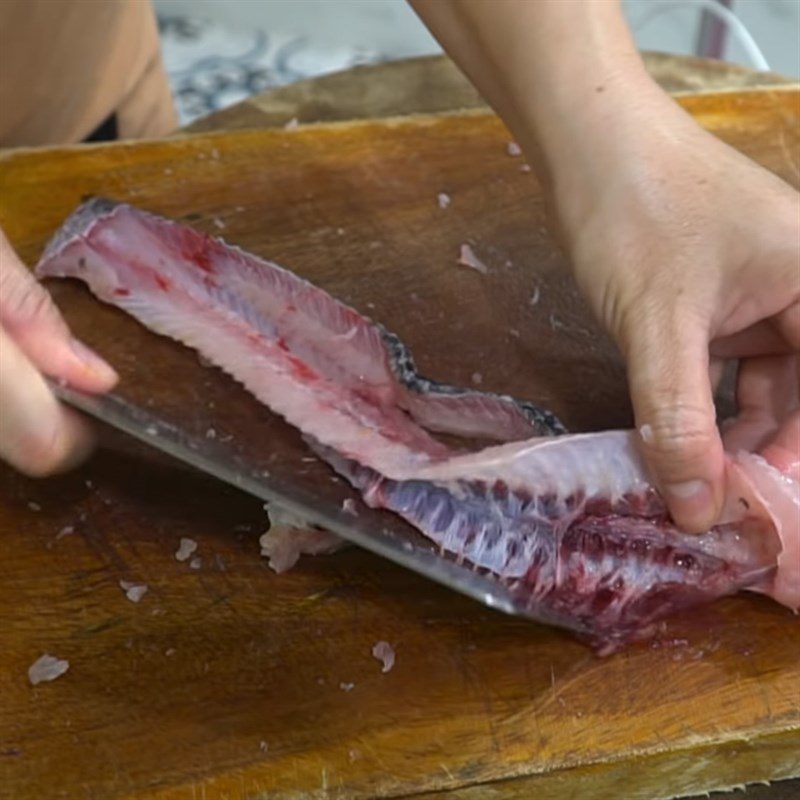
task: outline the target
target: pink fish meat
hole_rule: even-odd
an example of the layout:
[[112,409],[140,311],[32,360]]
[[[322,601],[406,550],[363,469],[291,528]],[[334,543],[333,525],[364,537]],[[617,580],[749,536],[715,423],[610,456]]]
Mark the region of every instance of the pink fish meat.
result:
[[[97,297],[127,311],[152,330],[185,343],[241,382],[252,394],[303,432],[312,448],[364,495],[366,503],[400,514],[453,557],[500,579],[521,595],[538,618],[576,631],[607,649],[648,634],[667,614],[746,589],[763,592],[795,610],[800,606],[800,486],[756,455],[741,453],[728,455],[729,496],[722,522],[702,536],[690,536],[675,528],[637,452],[634,431],[568,435],[549,411],[508,397],[445,386],[419,376],[407,349],[398,338],[293,273],[200,232],[124,205],[95,199],[80,207],[51,241],[36,270],[41,277],[76,277],[86,282]],[[437,440],[435,432],[494,441],[493,445],[458,451]]]

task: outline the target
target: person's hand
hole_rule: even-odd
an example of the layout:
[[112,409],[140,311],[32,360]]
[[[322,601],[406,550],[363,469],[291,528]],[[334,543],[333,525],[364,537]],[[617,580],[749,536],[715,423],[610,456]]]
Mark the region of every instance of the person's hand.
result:
[[63,470],[80,461],[89,451],[92,441],[90,430],[79,416],[59,403],[47,387],[42,375],[62,380],[75,388],[89,392],[104,392],[115,384],[118,376],[107,363],[72,336],[48,294],[19,260],[0,230],[0,458],[25,473],[34,476],[42,476]]
[[723,445],[716,425],[711,386],[720,373],[720,359],[743,359],[738,382],[739,419],[726,431],[727,446],[757,449],[783,471],[799,473],[800,422],[795,354],[800,350],[800,203],[795,190],[702,130],[647,75],[618,0],[584,0],[579,4],[553,0],[410,0],[419,15],[505,121],[532,164],[552,205],[580,287],[621,347],[627,361],[632,398],[644,455],[677,523],[691,532],[706,529],[718,518],[724,486]]
[[740,359],[737,393],[740,416],[725,428],[726,447],[759,451],[786,473],[800,473],[800,414],[798,410],[798,352],[800,348],[800,195],[787,184],[704,131],[666,98],[660,108],[648,107],[649,131],[621,139],[595,153],[592,163],[582,163],[555,192],[559,219],[580,286],[624,353],[642,450],[678,524],[692,532],[705,530],[717,520],[724,490],[723,444],[715,421],[713,386],[721,374],[723,359]]

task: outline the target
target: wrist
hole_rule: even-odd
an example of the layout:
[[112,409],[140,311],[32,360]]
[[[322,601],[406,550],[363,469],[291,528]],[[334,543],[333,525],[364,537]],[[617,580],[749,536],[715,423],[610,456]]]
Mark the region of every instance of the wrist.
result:
[[524,149],[530,149],[539,176],[568,238],[579,231],[593,210],[615,186],[618,192],[628,192],[631,200],[641,190],[647,193],[671,159],[680,157],[696,149],[697,137],[703,130],[649,76],[643,66],[616,61],[603,72],[595,71],[592,81],[574,84],[564,93],[556,92],[549,119],[542,119],[543,110],[524,127],[527,138],[520,141]]

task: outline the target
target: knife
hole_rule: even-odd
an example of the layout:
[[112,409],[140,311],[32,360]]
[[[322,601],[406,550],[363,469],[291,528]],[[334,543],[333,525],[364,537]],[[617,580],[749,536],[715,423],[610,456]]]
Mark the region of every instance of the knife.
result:
[[495,578],[476,573],[469,566],[450,561],[431,548],[420,546],[410,538],[406,523],[390,514],[380,524],[354,516],[328,499],[317,497],[300,487],[288,488],[272,479],[264,471],[251,468],[231,449],[217,441],[195,436],[115,394],[90,395],[48,379],[49,386],[59,399],[78,410],[182,462],[259,498],[263,501],[393,562],[505,613],[533,617],[522,597],[517,596]]

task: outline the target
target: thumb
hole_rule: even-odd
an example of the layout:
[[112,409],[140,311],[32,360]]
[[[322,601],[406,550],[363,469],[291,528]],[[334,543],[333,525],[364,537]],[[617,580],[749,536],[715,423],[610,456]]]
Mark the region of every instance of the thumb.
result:
[[724,453],[717,425],[709,374],[709,360],[707,336],[703,326],[694,321],[675,315],[663,315],[636,320],[622,343],[627,361],[629,384],[643,455],[677,525],[686,531],[695,533],[707,530],[716,522],[721,509],[724,490]]
[[21,262],[0,230],[0,323],[19,348],[39,370],[52,377],[62,379],[79,389],[92,392],[107,391],[118,380],[115,371],[97,354],[73,337],[48,293]]

